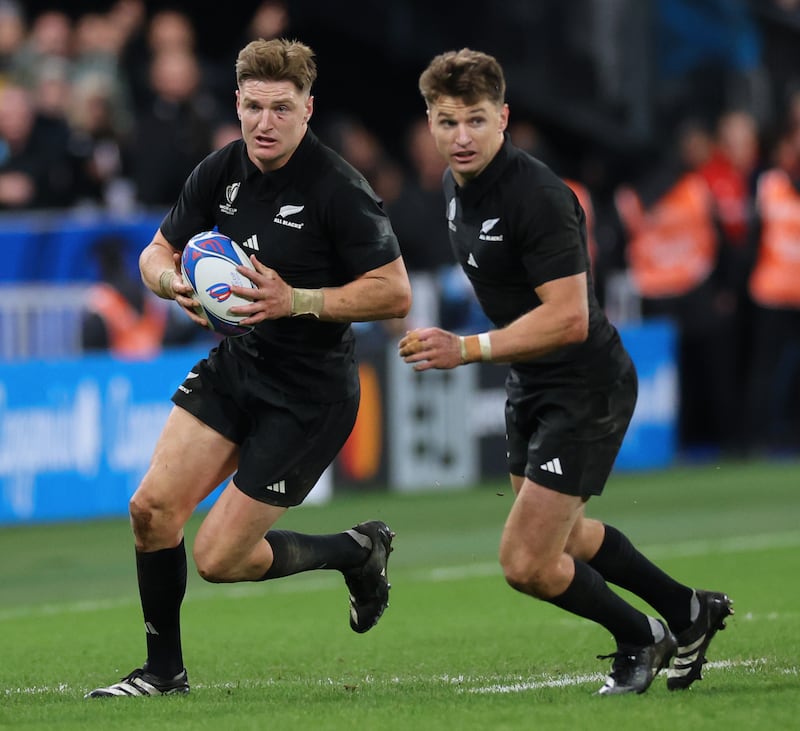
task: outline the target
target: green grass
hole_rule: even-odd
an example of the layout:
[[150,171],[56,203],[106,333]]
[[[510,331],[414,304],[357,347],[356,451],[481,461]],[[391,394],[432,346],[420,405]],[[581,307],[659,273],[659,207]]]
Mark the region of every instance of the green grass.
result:
[[[122,676],[143,660],[144,644],[129,527],[126,520],[0,528],[0,726],[27,729],[349,729],[363,727],[390,730],[573,728],[624,729],[764,729],[797,727],[800,626],[800,464],[758,462],[612,477],[604,497],[591,501],[588,512],[619,527],[664,568],[688,584],[726,591],[734,598],[736,613],[712,646],[704,680],[685,693],[668,693],[662,676],[644,696],[601,698],[593,695],[609,665],[593,656],[614,649],[604,629],[514,592],[505,585],[496,562],[497,540],[512,499],[504,482],[470,490],[413,494],[380,493],[342,496],[329,505],[291,510],[280,526],[308,532],[331,532],[372,517],[383,517],[398,533],[390,565],[392,603],[378,627],[363,636],[349,630],[346,591],[338,573],[316,572],[265,583],[212,587],[192,575],[183,614],[184,652],[193,688],[188,697],[86,701],[83,692]],[[194,519],[188,529],[189,544],[199,522]]]

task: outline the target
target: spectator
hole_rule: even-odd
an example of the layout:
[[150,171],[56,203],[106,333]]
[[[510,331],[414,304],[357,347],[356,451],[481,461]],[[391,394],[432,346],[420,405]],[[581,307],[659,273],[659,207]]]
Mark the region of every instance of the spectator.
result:
[[283,0],[264,0],[256,5],[237,41],[230,44],[229,50],[224,54],[220,67],[222,72],[221,76],[217,77],[216,90],[219,100],[224,104],[229,103],[234,90],[231,86],[229,79],[229,71],[234,68],[239,49],[253,40],[260,39],[268,40],[291,35],[288,31],[290,23],[289,5]]
[[706,181],[686,164],[673,149],[667,150],[663,162],[652,166],[632,184],[621,185],[615,193],[616,207],[625,232],[626,258],[641,301],[642,313],[647,318],[659,317],[671,319],[678,329],[678,364],[680,380],[679,437],[683,449],[713,446],[729,440],[731,392],[730,335],[727,329],[729,312],[719,310],[715,278],[719,249],[714,202]]
[[121,180],[127,179],[129,173],[124,155],[129,132],[120,126],[119,119],[114,113],[114,93],[113,84],[105,73],[84,75],[74,83],[69,113],[70,135],[69,149],[75,169],[75,196],[77,201],[100,205],[109,203]]
[[15,59],[25,44],[27,28],[24,14],[19,4],[14,0],[0,0],[0,80],[8,80],[13,73]]
[[214,129],[212,137],[212,149],[217,150],[232,142],[241,138],[241,130],[239,125],[234,122],[220,122]]
[[118,129],[129,129],[132,123],[132,106],[131,93],[127,78],[122,74],[121,55],[126,39],[125,28],[116,26],[112,14],[86,13],[76,21],[74,33],[74,53],[72,74],[73,84],[79,83],[83,77],[103,78],[110,105],[109,111],[113,118],[113,126]]
[[195,343],[212,345],[220,340],[219,336],[209,331],[198,328],[184,316],[180,309],[153,295],[143,284],[136,269],[125,256],[130,251],[128,242],[120,236],[108,235],[99,238],[92,247],[92,253],[97,264],[99,281],[89,289],[82,325],[81,337],[83,350],[107,352],[129,359],[149,358],[164,348]]
[[797,405],[800,401],[800,127],[794,127],[780,140],[774,166],[760,175],[757,188],[757,256],[755,266],[749,280],[749,291],[755,306],[749,396],[749,446],[754,449],[799,451],[800,447],[800,422]]
[[66,148],[66,128],[63,134],[37,115],[32,94],[29,90],[19,85],[8,84],[0,88],[0,209],[13,209],[59,207],[71,204],[71,168]]
[[745,246],[752,222],[754,199],[754,183],[759,160],[759,127],[754,115],[744,111],[734,110],[723,113],[718,121],[714,144],[709,158],[698,170],[707,181],[715,199],[725,243],[738,250]]
[[357,119],[343,114],[327,127],[324,134],[325,141],[366,178],[385,205],[392,202],[399,194],[402,184],[402,172],[393,160],[389,158],[383,145],[377,135]]
[[99,268],[100,282],[91,287],[88,293],[86,310],[82,323],[82,344],[85,351],[108,351],[120,357],[135,359],[152,357],[162,348],[168,320],[167,304],[147,290],[138,277],[133,277],[126,266],[124,255],[125,241],[115,237],[103,237],[94,244],[93,252]]
[[[129,49],[131,55],[127,56],[126,69],[136,109],[141,112],[151,109],[154,99],[159,93],[153,88],[152,67],[161,55],[176,53],[185,57],[192,56],[202,82],[203,96],[216,98],[215,93],[220,87],[220,80],[223,70],[216,64],[201,55],[198,47],[196,30],[189,15],[179,10],[168,8],[155,12],[146,27],[144,43]],[[230,88],[229,79],[230,69],[225,69],[226,88]],[[226,99],[232,107],[232,88]]]
[[150,107],[139,116],[131,147],[131,166],[137,201],[146,206],[166,206],[178,196],[184,180],[195,166],[212,148],[212,132],[216,122],[216,106],[202,85],[198,60],[192,53],[184,49],[160,51],[151,64],[151,84],[154,95]]
[[16,81],[30,88],[34,87],[41,73],[41,66],[49,61],[59,60],[68,66],[71,60],[72,22],[67,14],[59,10],[47,10],[35,17],[25,42],[13,58],[11,71]]

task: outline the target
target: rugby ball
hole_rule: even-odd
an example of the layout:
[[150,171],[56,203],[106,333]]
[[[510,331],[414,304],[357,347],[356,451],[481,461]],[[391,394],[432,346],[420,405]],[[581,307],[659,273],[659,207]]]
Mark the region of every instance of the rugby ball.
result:
[[189,240],[181,256],[181,267],[184,280],[192,287],[203,310],[200,314],[207,319],[211,329],[223,335],[230,336],[242,335],[253,330],[252,326],[243,326],[238,323],[247,317],[230,313],[231,307],[249,304],[250,300],[236,295],[231,291],[232,286],[256,288],[251,281],[236,270],[237,265],[254,269],[247,255],[232,239],[218,232],[206,231],[196,235]]

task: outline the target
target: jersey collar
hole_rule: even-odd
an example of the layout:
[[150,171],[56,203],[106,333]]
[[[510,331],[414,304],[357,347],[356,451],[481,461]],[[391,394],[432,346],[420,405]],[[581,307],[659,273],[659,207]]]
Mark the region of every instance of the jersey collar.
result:
[[315,135],[309,127],[297,148],[284,165],[276,170],[262,173],[247,156],[246,149],[243,145],[243,154],[245,161],[247,178],[253,180],[258,186],[260,191],[266,194],[272,194],[281,190],[301,173],[312,151],[319,143]]
[[509,135],[504,132],[504,141],[497,153],[482,172],[462,187],[456,186],[460,197],[465,205],[475,205],[483,196],[500,178],[509,160],[512,147]]

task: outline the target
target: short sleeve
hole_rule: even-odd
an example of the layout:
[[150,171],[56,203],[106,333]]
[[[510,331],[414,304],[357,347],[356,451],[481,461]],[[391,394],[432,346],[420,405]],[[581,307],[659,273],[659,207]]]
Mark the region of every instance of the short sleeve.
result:
[[207,162],[203,161],[194,169],[185,182],[177,201],[166,215],[161,224],[161,230],[166,239],[176,248],[182,248],[191,237],[199,232],[212,229],[215,223],[212,213],[213,209],[211,199],[214,189],[214,185]]
[[391,262],[400,257],[400,247],[390,221],[379,199],[365,181],[349,181],[333,191],[325,216],[325,222],[335,249],[351,276],[357,276]]
[[519,253],[532,284],[537,287],[547,282],[587,271],[585,233],[579,216],[574,194],[566,187],[545,186],[538,189],[524,207],[519,240],[521,249]]

